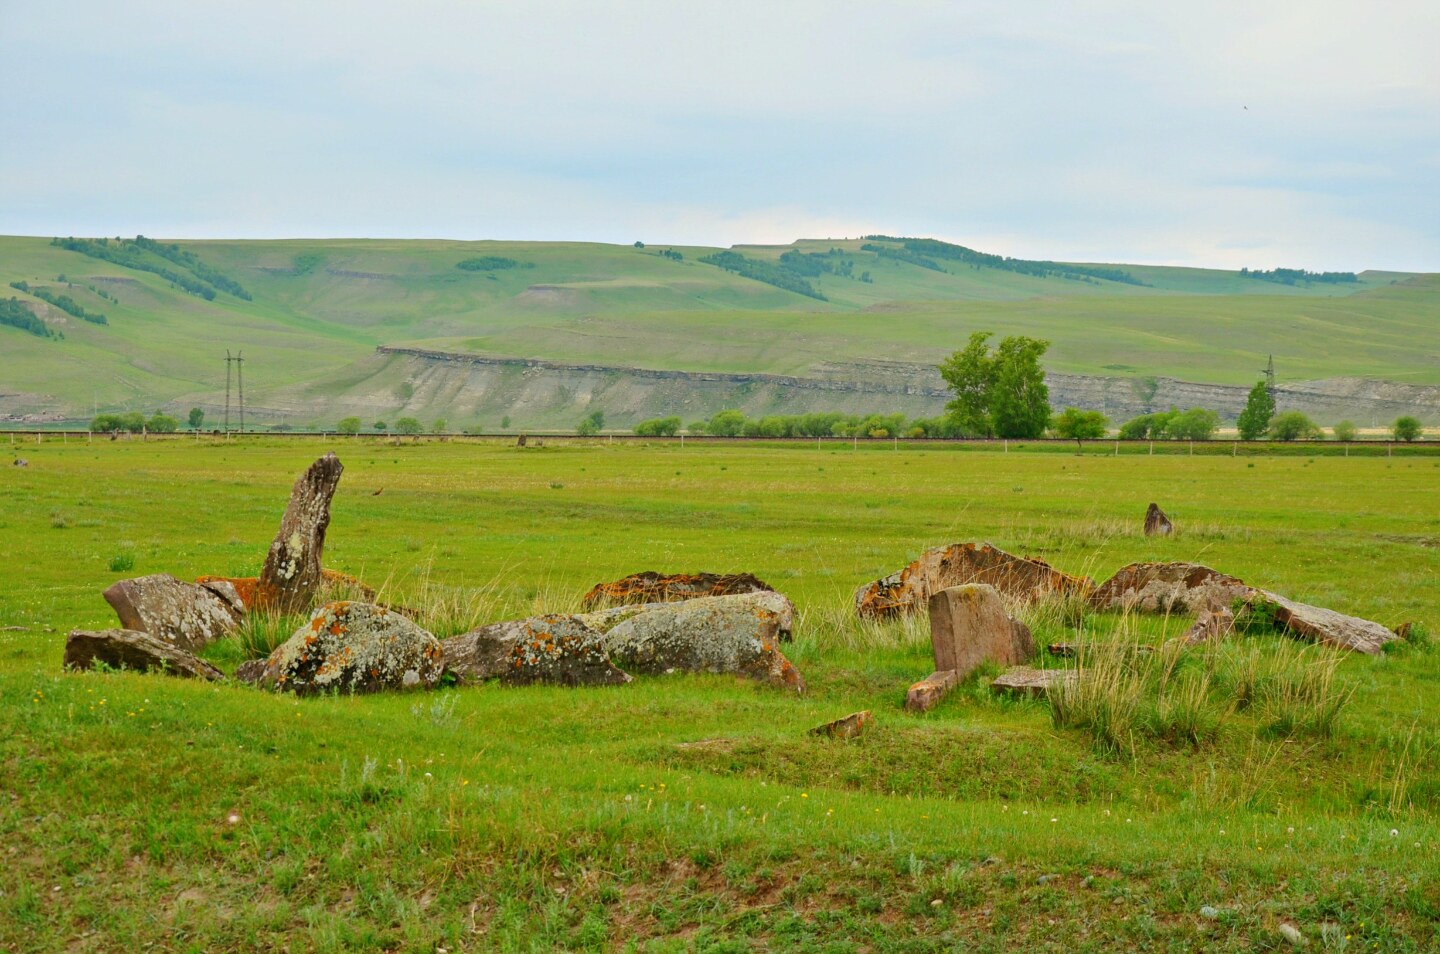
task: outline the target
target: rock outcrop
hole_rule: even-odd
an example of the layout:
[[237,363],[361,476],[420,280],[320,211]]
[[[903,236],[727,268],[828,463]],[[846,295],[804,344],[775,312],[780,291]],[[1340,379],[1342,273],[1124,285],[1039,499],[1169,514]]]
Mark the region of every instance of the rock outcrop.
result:
[[934,593],[951,586],[974,583],[988,584],[1007,596],[1028,601],[1043,597],[1074,594],[1086,595],[1094,586],[1089,578],[1066,575],[1042,560],[1015,556],[986,543],[964,543],[930,549],[910,565],[895,573],[860,588],[855,595],[855,605],[860,617],[881,618],[919,611]]
[[119,581],[105,590],[103,596],[116,613],[122,629],[143,632],[188,651],[196,651],[233,630],[243,617],[243,605],[234,589],[227,584],[202,585],[183,582],[166,573]]
[[1133,563],[1119,570],[1090,596],[1090,603],[1095,609],[1134,612],[1184,614],[1229,607],[1235,602],[1249,598],[1257,591],[1239,579],[1199,564],[1182,562]]
[[651,571],[643,571],[613,582],[597,584],[582,598],[585,607],[606,605],[655,603],[681,601],[700,597],[719,596],[773,591],[772,587],[750,574],[721,574],[707,573],[666,575]]
[[278,532],[267,554],[257,589],[257,607],[284,613],[304,612],[312,607],[322,580],[322,559],[325,536],[330,520],[330,505],[344,467],[332,451],[314,462],[296,481]]
[[417,688],[431,688],[438,683],[443,669],[442,644],[431,634],[395,611],[368,603],[338,601],[322,605],[298,631],[267,658],[258,684],[301,694],[317,694],[327,692],[360,693]]
[[64,665],[67,669],[88,670],[98,663],[114,668],[136,671],[160,671],[176,676],[220,682],[224,677],[221,671],[172,642],[146,632],[124,629],[98,631],[76,630],[69,632],[65,648]]
[[1156,503],[1151,502],[1147,510],[1144,521],[1144,532],[1145,536],[1170,535],[1174,528],[1172,523],[1167,516]]
[[520,620],[495,623],[446,640],[442,644],[446,670],[454,675],[458,684],[473,684],[492,678],[514,685],[545,683],[573,686],[588,685],[618,685],[630,682],[632,677],[612,664],[601,643],[601,634],[576,616],[552,614]]
[[659,674],[674,671],[734,673],[802,693],[806,685],[801,675],[778,648],[781,614],[756,602],[753,594],[734,596],[708,597],[660,605],[627,618],[604,633],[603,644],[611,659],[625,670],[636,673]]

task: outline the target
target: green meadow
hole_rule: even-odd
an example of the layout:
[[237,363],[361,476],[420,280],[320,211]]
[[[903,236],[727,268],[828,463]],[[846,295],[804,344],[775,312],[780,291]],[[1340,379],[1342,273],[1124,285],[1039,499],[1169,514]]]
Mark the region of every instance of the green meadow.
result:
[[[503,442],[179,438],[16,445],[29,464],[0,474],[0,896],[0,950],[626,951],[1281,950],[1289,925],[1315,950],[1432,951],[1440,943],[1440,655],[1427,637],[1440,629],[1440,458],[1411,448],[1389,457],[1253,453],[1241,457],[1014,447],[1009,453],[967,446],[556,443],[522,450]],[[119,577],[257,573],[297,473],[329,448],[346,464],[326,542],[325,565],[363,577],[443,636],[478,623],[573,607],[592,584],[641,570],[754,572],[797,603],[795,641],[784,648],[810,685],[800,697],[723,676],[672,675],[605,689],[479,687],[387,696],[304,698],[136,673],[61,671],[65,632],[115,625],[100,591]],[[1262,632],[1174,661],[1178,680],[1206,691],[1204,731],[1193,739],[1167,736],[1158,698],[1117,751],[1084,727],[1057,724],[1046,701],[995,698],[983,670],[925,716],[903,711],[905,687],[932,669],[926,621],[865,626],[852,618],[852,591],[939,544],[980,539],[1100,579],[1133,560],[1197,560],[1288,596],[1384,622],[1422,624],[1382,656],[1345,658]],[[1333,674],[1324,691],[1340,713],[1324,732],[1295,727],[1235,679],[1245,661],[1268,672]],[[1038,642],[1081,638],[1159,644],[1190,621],[1030,611]],[[810,737],[810,727],[864,708],[876,715],[872,730],[850,742]],[[1156,500],[1179,527],[1170,538],[1143,537],[1140,520]],[[208,652],[225,669],[241,658],[233,644]]]

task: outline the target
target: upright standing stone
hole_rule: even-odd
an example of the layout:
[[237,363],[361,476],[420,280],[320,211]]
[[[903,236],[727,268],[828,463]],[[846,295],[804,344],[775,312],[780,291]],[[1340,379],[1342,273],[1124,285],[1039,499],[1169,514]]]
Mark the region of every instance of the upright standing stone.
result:
[[344,467],[332,451],[316,461],[296,481],[278,533],[269,550],[259,581],[257,601],[262,607],[282,613],[297,613],[309,610],[323,579],[321,563],[325,536],[330,519],[330,505]]
[[1172,523],[1167,516],[1156,503],[1151,502],[1146,512],[1144,524],[1144,532],[1146,536],[1165,535],[1171,534],[1174,528]]
[[1033,638],[1027,627],[1016,625],[1008,615],[997,589],[987,584],[965,584],[944,589],[929,598],[929,616],[936,671],[955,670],[962,678],[985,662],[992,661],[1004,666],[1012,666],[1026,662],[1037,653]]

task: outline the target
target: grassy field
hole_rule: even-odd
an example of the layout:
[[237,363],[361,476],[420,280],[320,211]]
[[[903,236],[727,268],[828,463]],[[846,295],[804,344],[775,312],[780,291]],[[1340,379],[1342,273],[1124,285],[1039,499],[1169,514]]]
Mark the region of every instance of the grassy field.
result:
[[[859,240],[801,241],[792,246],[739,249],[748,258],[773,261],[786,251],[819,252],[838,247],[870,281],[826,275],[816,279],[823,301],[736,275],[697,260],[717,249],[682,247],[680,262],[649,249],[581,243],[318,240],[185,242],[183,247],[245,288],[250,301],[223,292],[206,302],[154,274],[53,247],[43,238],[0,237],[0,283],[23,281],[108,316],[106,325],[87,324],[12,288],[0,292],[31,303],[63,340],[46,339],[0,325],[0,344],[9,358],[0,374],[0,413],[51,411],[85,418],[94,410],[214,407],[224,400],[223,353],[243,350],[247,358],[247,395],[256,417],[326,420],[333,401],[366,388],[365,361],[381,343],[664,369],[804,373],[828,361],[866,359],[935,362],[979,329],[1047,336],[1055,343],[1046,362],[1053,370],[1121,376],[1167,375],[1213,383],[1247,383],[1274,352],[1283,382],[1341,375],[1379,377],[1417,384],[1440,383],[1435,320],[1440,278],[1368,271],[1354,284],[1281,285],[1216,270],[1121,265],[1145,285],[1046,278],[948,263],[945,272],[875,257]],[[417,407],[388,391],[373,398],[394,404],[394,415],[445,416],[444,407]],[[508,257],[517,267],[479,272],[460,270],[456,263],[475,256]],[[303,403],[290,401],[299,386],[318,383]]]
[[[387,444],[361,438],[335,446],[347,468],[336,498],[325,560],[427,610],[441,635],[471,623],[572,606],[591,584],[643,569],[753,571],[793,598],[801,611],[791,655],[811,686],[801,699],[721,676],[644,678],[620,689],[480,688],[383,697],[302,699],[146,675],[60,672],[65,631],[114,624],[99,592],[119,576],[256,572],[296,474],[329,444],[165,441],[26,446],[29,468],[0,468],[0,726],[0,950],[468,950],[1261,950],[1285,948],[1279,926],[1293,924],[1319,949],[1425,951],[1440,945],[1440,654],[1407,643],[1382,657],[1333,660],[1346,706],[1332,736],[1276,731],[1259,711],[1231,711],[1219,687],[1216,734],[1198,747],[1140,735],[1125,755],[1103,754],[1088,731],[1055,728],[1046,703],[994,700],[979,676],[925,717],[902,712],[904,687],[931,669],[925,624],[863,628],[850,619],[852,589],[942,542],[983,539],[1098,578],[1135,559],[1197,559],[1286,594],[1383,621],[1439,623],[1440,530],[1434,458],[1108,456],[953,449],[569,444],[522,451],[496,442]],[[877,725],[853,743],[810,738],[808,727],[868,707]],[[1140,516],[1156,499],[1180,528],[1171,539],[1144,538]],[[1032,618],[1041,642],[1074,634],[1055,615]],[[1157,642],[1186,621],[1147,620],[1136,638]],[[1286,641],[1254,635],[1239,648],[1284,657]],[[1127,621],[1093,616],[1085,625],[1104,634]],[[1299,664],[1324,666],[1327,655],[1308,649]],[[239,659],[225,646],[210,654],[224,667]]]

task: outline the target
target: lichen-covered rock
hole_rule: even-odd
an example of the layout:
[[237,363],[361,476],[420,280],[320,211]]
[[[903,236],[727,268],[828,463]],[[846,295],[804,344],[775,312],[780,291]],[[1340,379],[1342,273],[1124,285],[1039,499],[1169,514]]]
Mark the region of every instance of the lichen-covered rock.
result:
[[1257,591],[1239,579],[1199,564],[1182,562],[1133,563],[1119,570],[1090,596],[1090,602],[1096,609],[1154,613],[1198,613],[1202,610],[1225,608],[1238,600],[1246,600]]
[[1156,503],[1152,502],[1147,509],[1144,521],[1144,532],[1145,536],[1170,535],[1174,528],[1172,523],[1167,516]]
[[778,648],[781,614],[757,602],[749,595],[699,598],[660,606],[624,620],[603,635],[603,644],[611,659],[627,671],[651,674],[685,671],[738,674],[803,693],[805,680]]
[[443,654],[440,642],[434,636],[400,614],[383,607],[361,602],[337,601],[323,605],[313,613],[309,621],[268,657],[258,684],[306,695],[326,692],[357,693],[432,687],[438,683],[443,669]]
[[313,604],[322,581],[322,559],[325,537],[330,519],[330,505],[344,467],[333,451],[314,462],[296,481],[278,532],[268,552],[259,580],[255,605],[281,613],[295,613],[307,611]]
[[1399,638],[1393,631],[1376,622],[1342,614],[1332,610],[1294,601],[1268,591],[1256,591],[1248,602],[1248,613],[1263,612],[1270,616],[1276,625],[1296,637],[1342,649],[1373,655],[1381,653],[1385,644]]
[[[717,599],[725,601],[716,605],[724,607],[727,611],[748,613],[755,608],[768,609],[777,615],[779,640],[783,642],[792,640],[795,614],[795,608],[792,602],[782,594],[771,590],[723,597],[694,597],[690,599]],[[625,620],[644,613],[668,608],[673,603],[657,602],[653,603],[621,605],[579,614],[579,618],[592,628],[606,633]]]
[[611,662],[601,643],[601,634],[576,616],[552,614],[521,620],[498,622],[446,640],[442,643],[446,669],[461,684],[471,684],[498,677],[503,683],[514,685],[545,683],[573,686],[590,685],[618,685],[630,682],[631,677]]
[[[376,591],[353,576],[336,570],[322,569],[320,586],[317,599],[327,601],[342,598],[354,599],[366,602],[374,602]],[[196,583],[220,592],[223,586],[227,586],[234,592],[242,611],[268,608],[260,605],[260,577],[230,577],[207,575],[197,578]]]
[[137,671],[162,671],[176,676],[214,681],[222,680],[224,676],[220,670],[173,643],[146,632],[124,629],[97,631],[74,630],[69,633],[65,647],[64,666],[69,669],[89,670],[98,662],[111,667]]
[[854,596],[857,613],[864,618],[883,618],[916,612],[925,607],[931,595],[951,586],[973,583],[986,583],[1011,598],[1029,601],[1044,597],[1088,593],[1095,586],[1089,578],[1069,576],[1042,560],[1015,556],[986,543],[966,543],[938,547],[925,552],[918,560],[893,574],[859,588]]
[[586,607],[613,604],[655,603],[681,601],[701,597],[718,596],[773,591],[772,587],[748,573],[734,574],[699,573],[695,574],[661,574],[654,571],[644,571],[610,583],[597,584],[582,598]]
[[1013,667],[991,681],[991,691],[997,694],[1034,697],[1047,693],[1056,686],[1073,683],[1080,676],[1076,670],[1051,669],[1047,670],[1028,667]]
[[115,611],[123,629],[144,632],[188,651],[196,651],[233,630],[243,616],[233,592],[180,581],[169,574],[154,574],[117,582],[104,591],[103,596]]
[[240,682],[257,686],[263,678],[267,661],[265,658],[247,660],[239,664],[234,671],[233,679]]

